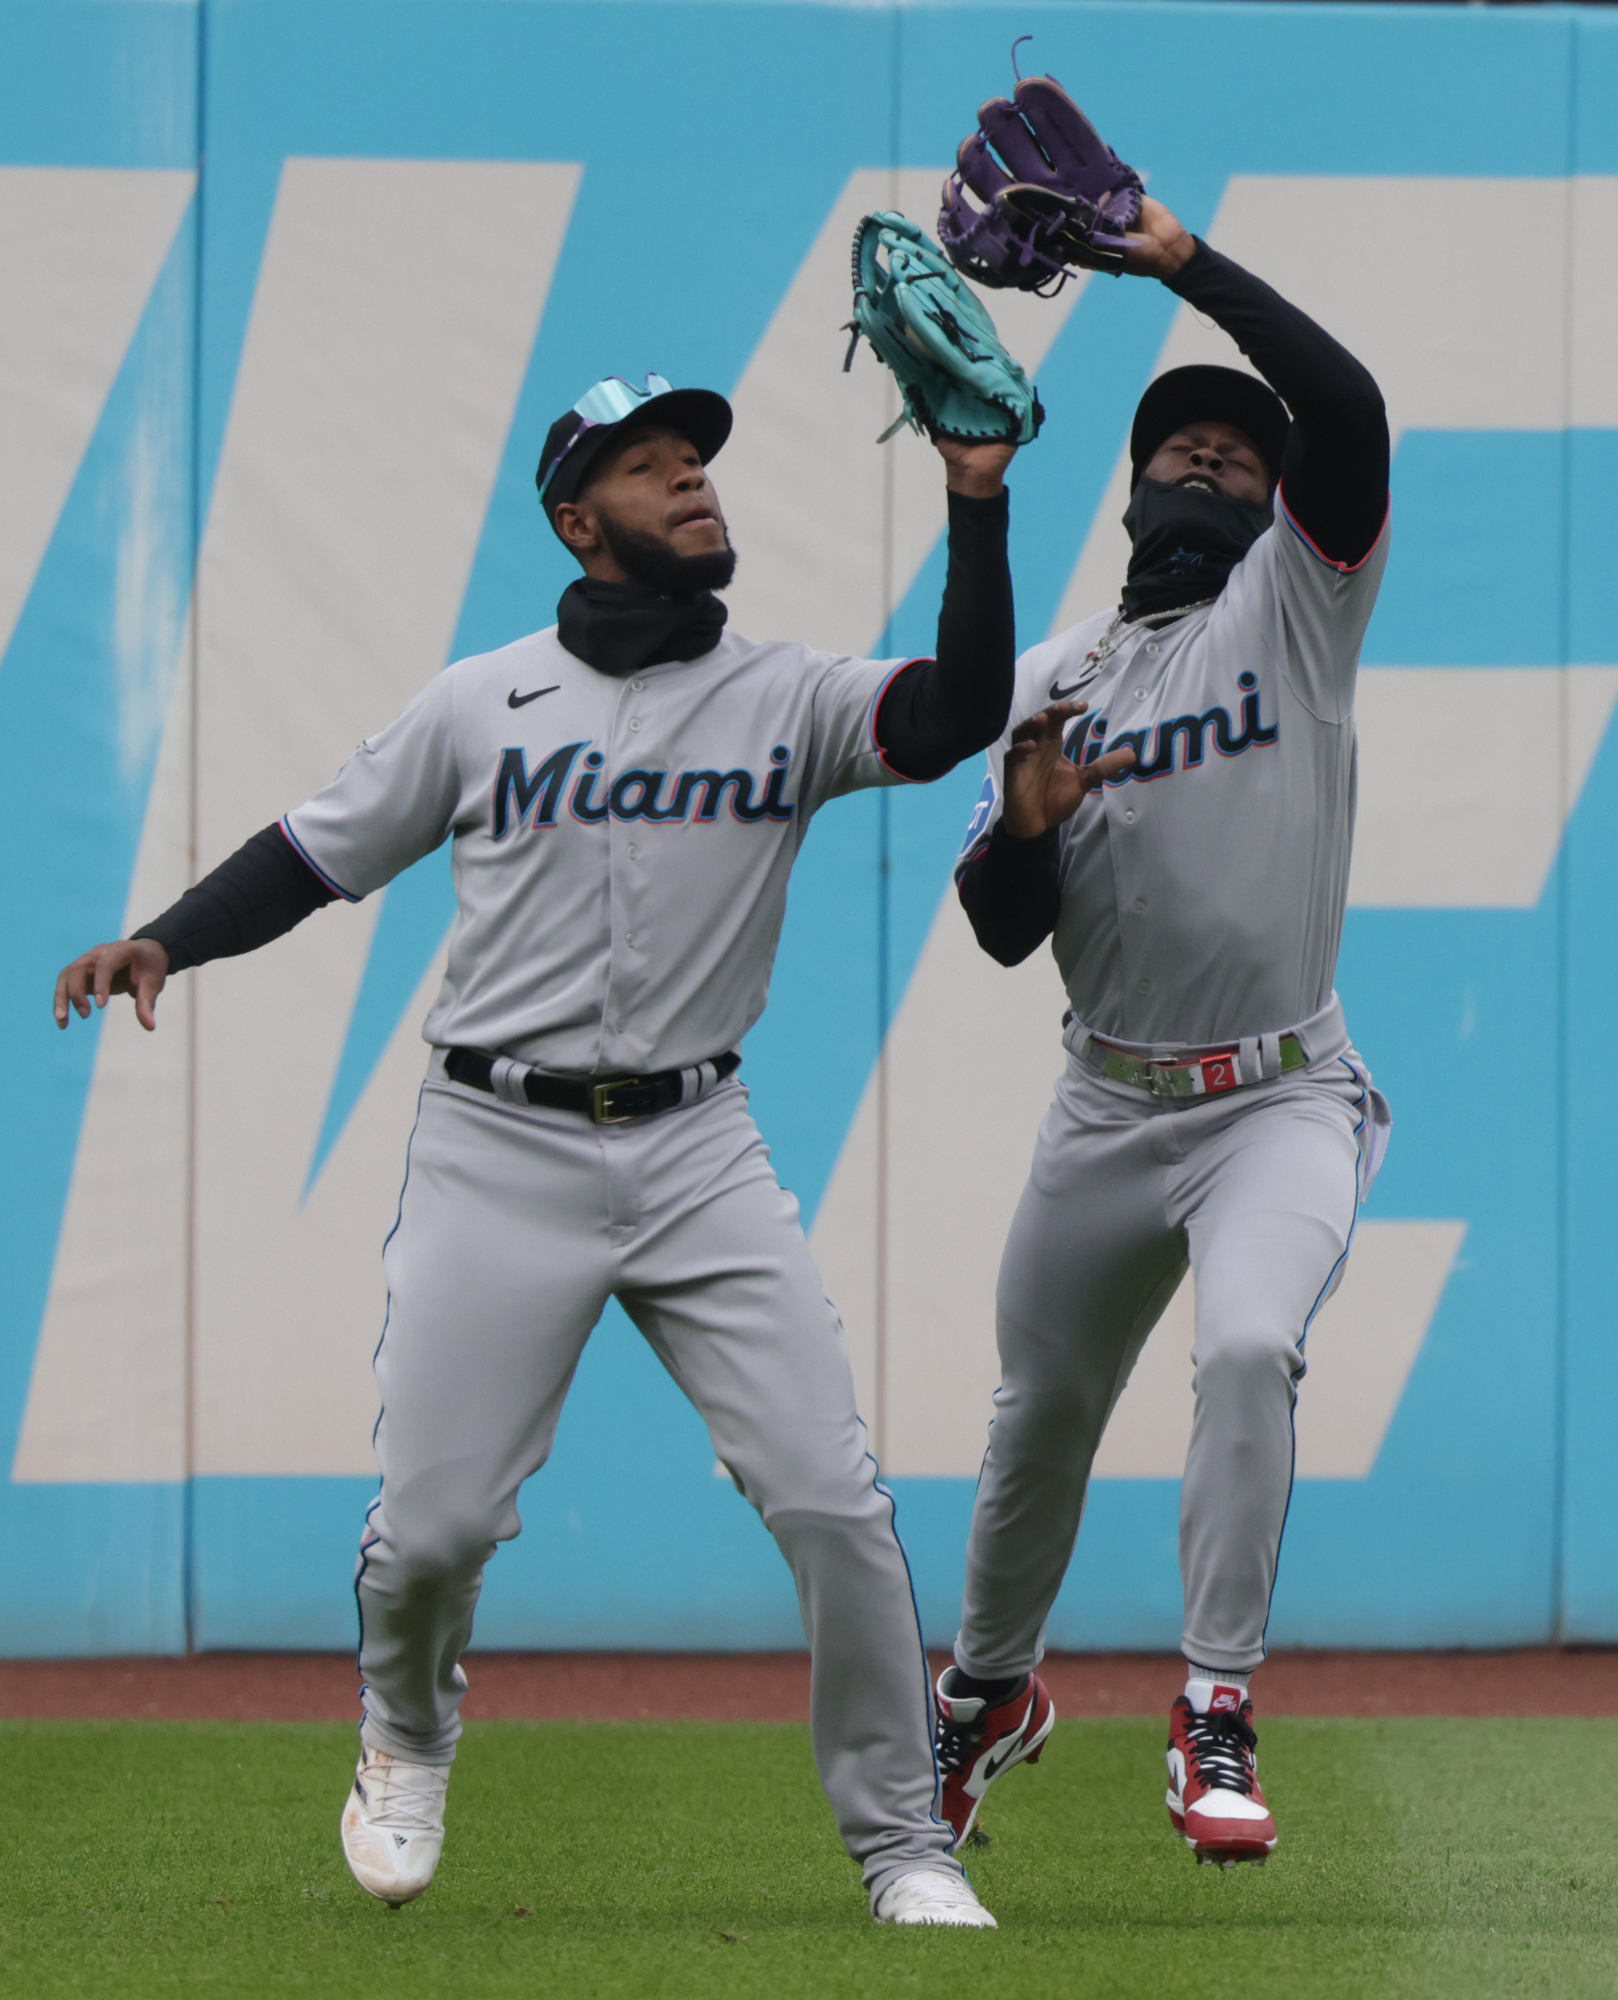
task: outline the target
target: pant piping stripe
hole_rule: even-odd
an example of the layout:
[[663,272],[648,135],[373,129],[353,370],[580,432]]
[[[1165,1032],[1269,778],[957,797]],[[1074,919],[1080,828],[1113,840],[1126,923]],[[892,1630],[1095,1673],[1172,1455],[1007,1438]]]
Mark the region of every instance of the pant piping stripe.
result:
[[[1360,1086],[1360,1117],[1354,1129],[1356,1152],[1354,1204],[1344,1249],[1333,1265],[1306,1317],[1296,1345],[1301,1364],[1310,1326],[1330,1293],[1333,1284],[1348,1258],[1357,1226],[1363,1157],[1359,1149],[1359,1141],[1369,1115],[1369,1090],[1367,1080],[1346,1056],[1338,1059]],[[1291,1452],[1287,1497],[1276,1547],[1276,1564],[1266,1605],[1261,1660],[1267,1658],[1267,1627],[1279,1570],[1279,1557],[1296,1482],[1296,1384],[1305,1370],[1301,1366],[1293,1376],[1294,1392],[1289,1421]]]
[[[377,1533],[367,1532],[362,1535],[353,1583],[357,1619],[356,1670],[362,1674],[360,1693],[363,1726],[367,1689],[361,1664],[364,1641],[363,1609],[360,1590],[368,1565],[368,1553],[381,1538]],[[425,1084],[418,1091],[418,1104],[406,1150],[405,1170],[401,1185],[396,1215],[381,1247],[384,1256],[402,1221],[403,1202],[410,1178],[412,1148],[420,1118],[425,1089]],[[383,1323],[373,1355],[373,1371],[386,1339],[391,1312],[391,1289],[385,1307]],[[379,1491],[367,1507],[365,1515],[367,1531],[382,1498],[382,1481],[379,1473]],[[372,1441],[374,1450],[383,1415],[383,1407],[379,1406],[378,1416],[373,1427]]]
[[933,1802],[928,1809],[932,1825],[950,1832],[948,1850],[953,1856],[955,1845],[954,1833],[936,1811],[941,1785],[941,1775],[937,1760],[931,1675],[911,1568],[906,1550],[897,1527],[897,1501],[891,1490],[883,1483],[879,1463],[868,1449],[865,1454],[873,1468],[873,1485],[888,1502],[890,1511],[890,1530],[904,1566],[916,1630],[922,1669],[925,1715],[929,1756],[934,1774]]

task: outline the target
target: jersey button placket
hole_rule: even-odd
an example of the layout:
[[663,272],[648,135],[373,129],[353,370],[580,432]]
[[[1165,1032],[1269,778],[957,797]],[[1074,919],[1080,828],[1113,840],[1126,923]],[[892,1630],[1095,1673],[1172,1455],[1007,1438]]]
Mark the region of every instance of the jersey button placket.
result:
[[[607,822],[610,863],[610,894],[615,942],[607,991],[603,997],[603,1029],[619,1038],[634,1026],[644,975],[646,938],[641,905],[646,889],[644,869],[627,865],[640,859],[640,843],[629,839],[626,823],[613,815]],[[645,693],[646,681],[639,677],[621,686],[607,762],[602,772],[606,800],[625,771],[640,767],[643,747],[626,739],[642,735],[646,722],[634,697]],[[637,1059],[630,1050],[607,1050],[606,1068],[633,1068]]]
[[1126,781],[1113,796],[1117,802],[1115,825],[1121,830],[1121,844],[1113,850],[1112,860],[1122,966],[1130,994],[1145,998],[1151,991],[1150,979],[1142,976],[1141,954],[1146,950],[1147,932],[1141,927],[1128,925],[1128,917],[1145,915],[1148,905],[1147,898],[1137,892],[1146,855],[1133,832],[1142,816],[1138,805],[1125,802],[1139,796],[1136,787]]

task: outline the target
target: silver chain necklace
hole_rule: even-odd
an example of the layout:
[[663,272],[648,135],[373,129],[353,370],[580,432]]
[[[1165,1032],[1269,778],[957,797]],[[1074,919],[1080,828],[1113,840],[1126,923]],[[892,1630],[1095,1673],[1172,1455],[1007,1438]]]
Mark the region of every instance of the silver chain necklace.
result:
[[1215,603],[1217,598],[1210,598],[1161,612],[1143,614],[1133,620],[1128,619],[1122,609],[1117,612],[1103,632],[1095,647],[1086,657],[1084,668],[1070,688],[1071,692],[1089,684],[1101,673],[1120,643],[1124,627],[1133,624],[1145,630],[1155,630]]

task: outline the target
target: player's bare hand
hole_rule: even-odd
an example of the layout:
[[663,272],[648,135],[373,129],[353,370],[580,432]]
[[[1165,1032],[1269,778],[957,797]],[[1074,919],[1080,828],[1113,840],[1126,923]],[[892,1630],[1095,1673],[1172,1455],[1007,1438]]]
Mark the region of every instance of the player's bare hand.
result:
[[1066,723],[1087,711],[1085,702],[1060,702],[1038,713],[1016,727],[1005,757],[1003,823],[1010,838],[1033,839],[1068,820],[1087,794],[1134,764],[1135,753],[1131,746],[1109,752],[1085,765],[1076,765],[1064,755],[1063,740]]
[[1007,442],[975,442],[939,436],[934,439],[935,447],[945,462],[947,489],[969,497],[990,498],[999,494],[1003,488],[1005,471],[1017,449],[1015,444]]
[[1124,261],[1126,272],[1167,280],[1177,274],[1195,252],[1195,239],[1162,203],[1147,196],[1143,198],[1140,230],[1128,235]]
[[169,961],[165,948],[151,938],[103,943],[84,954],[60,972],[55,986],[54,1015],[58,1028],[67,1028],[70,1006],[82,1018],[89,1018],[93,1007],[102,1009],[113,994],[133,994],[138,1022],[148,1032],[156,1028],[154,1006],[168,975]]

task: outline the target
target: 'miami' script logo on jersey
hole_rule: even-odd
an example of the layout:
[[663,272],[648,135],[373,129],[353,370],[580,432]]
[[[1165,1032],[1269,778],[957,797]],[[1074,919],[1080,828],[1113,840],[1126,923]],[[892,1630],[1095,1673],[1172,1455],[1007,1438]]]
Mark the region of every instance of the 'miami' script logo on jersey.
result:
[[798,808],[782,796],[792,753],[781,744],[770,752],[771,769],[762,777],[745,768],[687,770],[680,773],[639,768],[623,771],[599,797],[604,757],[584,740],[559,746],[530,774],[524,748],[507,746],[503,751],[494,786],[490,832],[496,840],[523,826],[542,829],[556,825],[571,781],[565,807],[574,820],[589,825],[607,820],[713,824],[725,804],[734,820],[744,823],[792,821]]
[[1242,672],[1237,683],[1244,692],[1236,719],[1222,704],[1197,715],[1183,714],[1148,727],[1107,737],[1108,717],[1083,718],[1064,749],[1068,759],[1088,764],[1104,753],[1128,746],[1136,751],[1135,765],[1106,782],[1112,785],[1148,781],[1201,766],[1209,739],[1220,756],[1233,757],[1255,747],[1267,747],[1278,742],[1279,726],[1262,724],[1257,678],[1252,672]]

